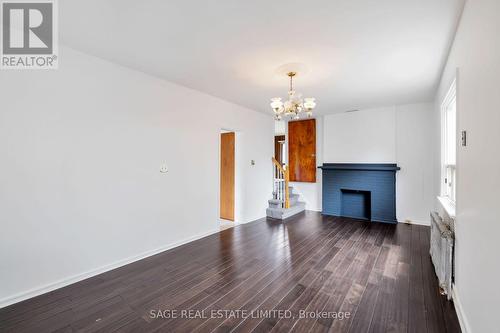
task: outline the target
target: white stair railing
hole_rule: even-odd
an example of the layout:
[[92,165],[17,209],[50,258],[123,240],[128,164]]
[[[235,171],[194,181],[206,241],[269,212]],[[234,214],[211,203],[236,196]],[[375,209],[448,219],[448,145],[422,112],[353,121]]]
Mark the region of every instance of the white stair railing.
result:
[[277,200],[280,200],[282,204],[282,208],[290,208],[289,189],[289,175],[288,168],[284,168],[273,156],[272,160],[273,164],[273,198]]

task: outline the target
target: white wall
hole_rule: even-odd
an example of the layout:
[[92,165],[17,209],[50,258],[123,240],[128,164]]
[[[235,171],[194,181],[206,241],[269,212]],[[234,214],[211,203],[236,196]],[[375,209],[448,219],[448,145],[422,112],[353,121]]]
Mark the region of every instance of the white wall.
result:
[[[468,136],[468,147],[457,147],[457,193],[455,230],[456,234],[456,253],[455,304],[464,329],[470,332],[498,332],[498,320],[500,292],[498,285],[500,278],[500,244],[498,240],[500,233],[500,96],[500,2],[496,0],[478,0],[467,2],[436,98],[435,120],[439,121],[439,106],[457,71],[457,113],[458,131],[467,130]],[[439,178],[436,178],[435,188],[439,189]],[[435,169],[439,169],[439,164],[435,163]],[[438,138],[434,144],[440,144]]]
[[275,124],[275,135],[284,135],[286,132],[286,122],[282,120],[280,121],[275,120],[274,122]]
[[394,106],[386,108],[374,109],[353,112],[336,114],[325,117],[324,144],[324,161],[327,163],[395,163],[396,157],[396,119]]
[[[238,130],[239,159],[238,164],[242,183],[240,222],[247,222],[265,216],[265,209],[272,192],[272,178],[270,157],[273,153],[273,122],[271,117],[180,86],[163,81],[66,48],[61,48],[59,71],[2,71],[0,75],[0,90],[2,105],[0,113],[0,306],[61,285],[217,230],[219,218],[219,137],[221,129]],[[168,163],[169,172],[165,174],[158,172],[162,163]],[[250,165],[251,158],[257,162],[255,166]]]
[[[433,132],[433,103],[422,103],[365,110],[357,112],[336,114],[325,116],[318,121],[319,127],[317,142],[317,164],[328,163],[396,163],[402,168],[397,174],[396,203],[397,219],[401,222],[409,220],[413,223],[429,225],[429,214],[433,204],[434,190],[434,174],[433,163],[434,153],[431,143],[431,136]],[[300,183],[294,183],[294,187],[298,189],[307,205],[307,209],[321,210],[321,172],[316,184]]]
[[429,214],[433,207],[434,198],[434,162],[435,152],[438,148],[433,142],[434,125],[433,127],[433,103],[396,106],[396,163],[402,168],[397,173],[396,190],[397,194],[396,205],[398,221],[403,222],[409,220],[414,223],[430,224]]

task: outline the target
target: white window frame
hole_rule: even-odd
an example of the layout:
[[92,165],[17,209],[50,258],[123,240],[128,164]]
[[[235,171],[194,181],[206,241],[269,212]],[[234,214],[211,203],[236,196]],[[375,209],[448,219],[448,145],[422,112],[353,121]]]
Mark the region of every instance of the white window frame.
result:
[[[451,85],[441,105],[441,196],[447,198],[451,204],[455,205],[456,199],[456,176],[457,136],[457,129],[456,122],[457,118],[456,83],[456,78]],[[451,130],[455,131],[455,143],[453,147],[455,155],[455,164],[450,164],[447,160],[449,145],[448,141],[450,128],[448,128],[448,122],[447,120],[449,107],[453,103],[455,103],[455,128],[451,129]]]

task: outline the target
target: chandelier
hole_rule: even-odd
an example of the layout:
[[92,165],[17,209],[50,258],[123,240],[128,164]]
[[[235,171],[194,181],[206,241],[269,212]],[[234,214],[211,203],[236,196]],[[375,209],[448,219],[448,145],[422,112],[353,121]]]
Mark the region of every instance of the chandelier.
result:
[[283,116],[287,116],[294,119],[300,119],[300,115],[304,113],[309,117],[313,116],[312,115],[312,110],[316,107],[315,98],[302,98],[302,95],[297,93],[293,88],[293,78],[298,74],[295,72],[288,72],[287,75],[290,79],[290,88],[288,92],[288,100],[283,102],[280,97],[276,97],[271,99],[270,105],[274,112],[276,120],[281,120]]

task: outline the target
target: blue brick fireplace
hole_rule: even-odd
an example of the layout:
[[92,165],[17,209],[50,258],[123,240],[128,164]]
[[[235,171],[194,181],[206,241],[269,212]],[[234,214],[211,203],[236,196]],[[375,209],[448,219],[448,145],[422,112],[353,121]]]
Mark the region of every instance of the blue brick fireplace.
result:
[[390,223],[397,223],[396,214],[396,172],[401,169],[395,164],[356,164],[334,163],[325,163],[321,168],[323,173],[322,192],[322,200],[323,214],[328,215],[349,217],[379,222]]

